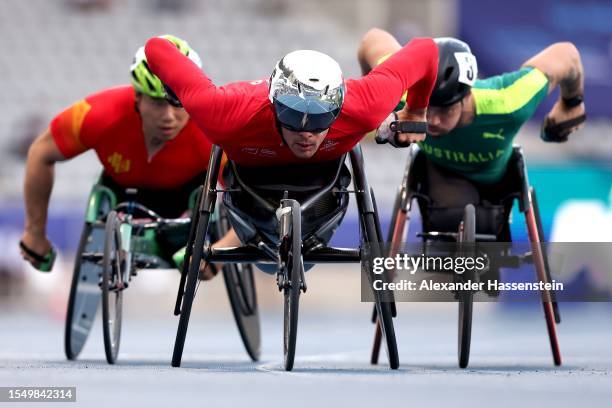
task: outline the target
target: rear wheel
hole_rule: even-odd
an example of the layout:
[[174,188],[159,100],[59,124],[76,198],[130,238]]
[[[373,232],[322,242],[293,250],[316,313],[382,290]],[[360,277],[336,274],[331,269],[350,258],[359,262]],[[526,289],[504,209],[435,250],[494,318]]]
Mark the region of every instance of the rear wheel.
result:
[[70,360],[76,359],[82,350],[90,332],[100,303],[101,295],[98,285],[101,272],[99,261],[103,250],[104,240],[104,226],[85,222],[76,254],[74,269],[67,307],[64,344],[66,357]]
[[115,211],[111,211],[108,216],[106,223],[102,275],[101,285],[102,289],[102,301],[103,333],[106,358],[109,364],[114,364],[117,358],[120,342],[122,315],[122,304],[124,284],[123,277],[126,276],[124,272],[130,266],[126,264],[125,255],[122,249],[120,227],[120,221]]
[[[462,290],[457,293],[458,297],[459,314],[458,321],[458,359],[460,368],[467,368],[469,361],[471,339],[473,302],[473,292],[468,290]],[[463,256],[474,256],[476,227],[475,222],[475,208],[471,203],[465,207],[464,214],[459,233],[460,248]],[[473,278],[473,271],[467,271],[457,280],[465,282]],[[468,244],[462,247],[461,244]]]
[[[260,356],[261,339],[260,332],[260,321],[256,293],[254,274],[253,268],[251,264],[228,264],[224,265],[223,270],[224,280],[233,314],[242,340],[246,350],[253,361],[258,361]],[[223,236],[231,227],[227,218],[225,209],[220,205],[219,212],[218,235],[217,239]]]

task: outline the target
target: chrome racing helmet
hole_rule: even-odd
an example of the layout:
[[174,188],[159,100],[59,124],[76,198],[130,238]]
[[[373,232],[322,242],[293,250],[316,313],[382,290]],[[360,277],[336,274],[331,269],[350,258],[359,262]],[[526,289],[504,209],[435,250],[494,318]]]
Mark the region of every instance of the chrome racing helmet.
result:
[[318,133],[328,129],[338,117],[343,104],[345,92],[345,84],[340,66],[333,58],[321,52],[310,50],[298,50],[285,55],[277,64],[270,78],[269,98],[273,106],[276,118],[280,126],[293,131],[301,131]]
[[439,61],[437,78],[430,99],[429,106],[442,107],[447,107],[459,101],[468,94],[477,77],[478,71],[476,58],[471,52],[470,48],[465,42],[449,37],[435,38],[439,53]]

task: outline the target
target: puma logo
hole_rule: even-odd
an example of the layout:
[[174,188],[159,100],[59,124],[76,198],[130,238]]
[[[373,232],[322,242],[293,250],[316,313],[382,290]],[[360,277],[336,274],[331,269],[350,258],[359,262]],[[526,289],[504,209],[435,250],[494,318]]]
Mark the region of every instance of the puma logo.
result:
[[482,135],[484,139],[494,139],[505,140],[505,138],[503,135],[503,129],[499,129],[498,133],[485,132],[484,131]]

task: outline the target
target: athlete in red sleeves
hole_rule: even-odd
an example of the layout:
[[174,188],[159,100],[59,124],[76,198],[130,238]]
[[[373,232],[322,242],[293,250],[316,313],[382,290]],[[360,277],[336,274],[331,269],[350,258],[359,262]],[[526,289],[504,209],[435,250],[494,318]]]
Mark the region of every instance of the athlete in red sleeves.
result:
[[[397,145],[423,140],[425,132],[426,107],[436,78],[438,58],[437,48],[432,39],[415,39],[365,77],[344,81],[340,67],[331,57],[316,51],[302,50],[289,53],[278,62],[269,80],[237,82],[218,87],[194,64],[182,55],[170,41],[154,37],[147,42],[145,50],[151,70],[163,81],[169,94],[177,98],[212,143],[219,145],[237,166],[246,167],[251,179],[258,179],[258,184],[275,183],[272,179],[281,174],[287,175],[290,181],[317,185],[316,179],[321,178],[327,163],[339,158],[354,147],[366,133],[376,128],[394,109],[394,101],[400,99],[405,89],[410,89],[407,108],[394,124],[397,128],[392,142]],[[230,221],[243,244],[256,243],[260,233],[272,239],[276,234],[276,217],[242,194],[229,192],[222,198],[229,209]],[[336,227],[343,217],[336,217],[333,211],[345,212],[347,203],[330,192],[319,199],[319,204],[302,213],[302,232],[313,229],[313,225],[333,221]],[[329,234],[317,237],[321,243],[327,243],[335,231],[335,227],[328,229]],[[231,186],[234,181],[231,172],[226,172],[226,184]],[[338,183],[348,183],[350,179],[339,177]]]
[[[432,39],[415,39],[365,77],[344,82],[340,68],[332,58],[319,52],[306,50],[292,52],[279,61],[269,81],[237,82],[218,87],[170,42],[160,38],[152,38],[147,43],[145,49],[151,70],[175,93],[185,108],[212,143],[220,145],[232,161],[251,166],[264,166],[329,160],[339,157],[354,147],[367,132],[376,128],[393,110],[393,101],[400,99],[404,89],[409,89],[408,104],[411,108],[400,120],[425,120],[425,111],[437,72],[437,48]],[[424,139],[424,128],[421,133],[407,133],[398,135],[398,142],[418,141]]]
[[[163,85],[148,69],[143,46],[137,52],[131,68],[132,86],[122,86],[101,91],[77,102],[55,117],[48,128],[33,142],[28,154],[24,190],[26,213],[26,223],[21,245],[23,257],[35,266],[40,268],[47,258],[52,259],[54,253],[46,232],[47,211],[53,183],[54,166],[56,162],[70,159],[90,149],[95,151],[104,169],[100,182],[115,192],[119,201],[123,201],[126,187],[138,189],[134,199],[167,218],[180,217],[188,209],[188,199],[192,191],[200,185],[209,160],[211,145],[183,108],[170,105],[166,100]],[[199,58],[186,42],[172,36],[165,36],[164,41],[172,41],[179,53],[192,61],[197,70]]]

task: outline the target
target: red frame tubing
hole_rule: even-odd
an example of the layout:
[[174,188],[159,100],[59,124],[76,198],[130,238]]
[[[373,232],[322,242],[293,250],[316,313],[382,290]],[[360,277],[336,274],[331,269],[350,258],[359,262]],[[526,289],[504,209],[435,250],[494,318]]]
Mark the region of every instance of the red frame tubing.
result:
[[[540,282],[547,283],[543,255],[540,244],[540,240],[533,210],[533,204],[531,199],[531,195],[529,192],[529,207],[526,209],[525,216],[529,238],[534,257],[534,264],[537,276]],[[554,363],[557,367],[562,364],[561,355],[556,332],[556,326],[552,304],[551,293],[547,290],[541,290],[542,302]]]
[[[394,257],[398,251],[401,244],[401,241],[404,235],[405,224],[408,217],[408,211],[406,210],[400,209],[397,214],[389,253],[388,257]],[[375,327],[375,331],[370,361],[372,365],[378,364],[379,357],[382,337],[382,332],[378,318],[376,318]]]

